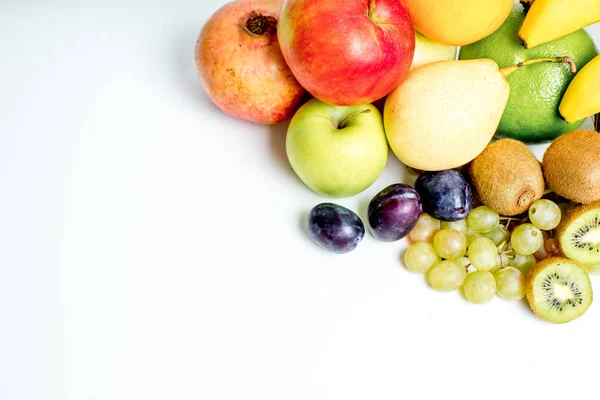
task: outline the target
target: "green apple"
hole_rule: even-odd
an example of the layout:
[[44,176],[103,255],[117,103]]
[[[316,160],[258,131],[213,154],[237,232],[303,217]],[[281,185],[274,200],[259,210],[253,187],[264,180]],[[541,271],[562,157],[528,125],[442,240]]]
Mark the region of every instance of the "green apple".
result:
[[337,198],[349,197],[365,190],[380,176],[386,165],[388,156],[388,144],[384,129],[382,115],[376,107],[370,104],[351,106],[338,106],[325,103],[312,98],[298,110],[290,121],[286,139],[286,150],[288,159],[294,171],[303,182],[314,191],[326,197]]
[[447,45],[439,43],[425,36],[419,32],[415,30],[415,50],[410,70],[412,70],[420,66],[433,62],[443,60],[454,60],[456,57],[457,47],[455,46]]

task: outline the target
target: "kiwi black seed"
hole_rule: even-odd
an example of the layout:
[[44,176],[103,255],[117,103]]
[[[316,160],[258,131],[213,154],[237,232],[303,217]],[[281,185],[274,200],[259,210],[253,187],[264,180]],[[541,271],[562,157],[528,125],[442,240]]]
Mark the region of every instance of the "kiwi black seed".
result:
[[561,251],[563,255],[580,263],[589,266],[600,264],[600,201],[586,205],[578,205],[570,208],[561,220],[561,222],[556,229],[556,238],[558,239]]
[[578,203],[588,204],[600,200],[600,133],[587,130],[578,130],[564,134],[553,141],[544,153],[542,163],[544,177],[549,188],[560,196]]
[[530,307],[536,315],[550,322],[559,324],[569,322],[583,315],[592,303],[593,295],[591,283],[587,272],[582,265],[570,259],[559,257],[551,257],[536,264],[529,273],[526,284],[526,294]]
[[471,162],[469,172],[474,189],[484,204],[502,215],[512,216],[526,212],[531,204],[542,197],[544,193],[545,185],[541,165],[530,149],[522,141],[506,138],[497,141],[487,146],[482,153]]

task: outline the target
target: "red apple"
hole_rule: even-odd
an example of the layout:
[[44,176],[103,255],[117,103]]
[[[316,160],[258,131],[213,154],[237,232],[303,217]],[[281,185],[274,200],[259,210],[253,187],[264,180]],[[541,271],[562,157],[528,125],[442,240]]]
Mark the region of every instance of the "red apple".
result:
[[410,68],[413,59],[415,44],[414,29],[408,12],[401,0],[286,0],[281,13],[278,29],[278,38],[285,60],[300,83],[315,97],[324,102],[337,105],[354,105],[370,103],[387,95],[398,86]]
[[222,111],[234,117],[257,123],[270,124],[282,122],[291,118],[304,99],[306,92],[293,75],[282,56],[277,38],[277,23],[284,0],[242,0],[228,3],[215,12],[203,26],[198,39],[195,50],[196,64],[201,81],[209,97]]

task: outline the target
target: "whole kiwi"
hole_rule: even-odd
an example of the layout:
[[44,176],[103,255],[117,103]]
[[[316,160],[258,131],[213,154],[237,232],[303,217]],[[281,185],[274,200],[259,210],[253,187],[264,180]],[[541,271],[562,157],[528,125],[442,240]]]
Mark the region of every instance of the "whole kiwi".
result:
[[473,160],[470,166],[469,171],[473,187],[477,193],[482,203],[502,215],[511,216],[520,214],[526,211],[532,203],[543,196],[545,187],[544,179],[540,163],[528,147],[522,141],[507,138],[496,141],[487,146],[482,153]]
[[600,200],[600,133],[587,130],[576,130],[561,136],[552,142],[543,155],[542,168],[548,187],[557,194],[576,203],[588,204]]

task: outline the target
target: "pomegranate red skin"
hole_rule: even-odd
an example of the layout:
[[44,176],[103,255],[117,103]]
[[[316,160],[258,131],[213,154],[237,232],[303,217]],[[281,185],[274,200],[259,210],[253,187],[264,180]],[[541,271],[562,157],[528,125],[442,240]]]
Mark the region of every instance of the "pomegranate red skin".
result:
[[278,36],[284,57],[299,82],[315,97],[327,103],[339,105],[355,105],[373,102],[387,95],[397,87],[406,75],[412,63],[415,45],[414,29],[408,11],[400,0],[286,0],[281,13]]
[[[228,3],[215,12],[203,26],[197,41],[195,51],[195,60],[201,82],[211,101],[227,114],[233,117],[261,124],[275,124],[289,120],[305,98],[306,91],[298,82],[287,65],[281,53],[276,33],[276,26],[284,0],[241,0]],[[258,15],[264,17],[261,27],[269,26],[264,32],[252,33],[246,28],[249,17]]]

